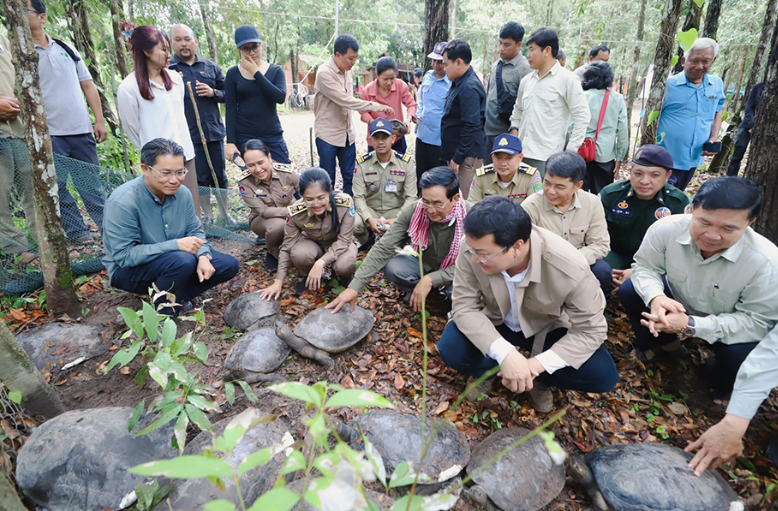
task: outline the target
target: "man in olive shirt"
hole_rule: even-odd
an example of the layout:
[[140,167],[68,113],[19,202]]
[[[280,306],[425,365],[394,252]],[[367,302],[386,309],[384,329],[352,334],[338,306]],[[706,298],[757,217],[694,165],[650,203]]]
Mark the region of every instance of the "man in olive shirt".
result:
[[375,239],[375,235],[383,234],[395,220],[402,207],[417,200],[416,175],[410,155],[401,156],[391,149],[395,141],[391,122],[380,117],[369,124],[370,144],[374,151],[358,158],[353,180],[354,202],[358,213],[355,220],[355,236],[363,248],[371,244]]
[[611,242],[611,251],[604,259],[613,269],[614,282],[618,285],[632,275],[630,267],[634,257],[649,227],[659,219],[675,214],[685,213],[690,203],[688,196],[667,182],[672,173],[673,161],[669,151],[660,146],[648,144],[639,148],[634,156],[629,180],[625,180],[610,184],[601,190],[599,195],[603,205]]
[[[417,311],[421,309],[421,296],[427,296],[432,288],[443,288],[450,297],[454,277],[455,263],[468,205],[460,196],[458,176],[448,167],[440,166],[425,172],[420,181],[422,198],[404,207],[388,231],[369,252],[346,290],[327,306],[336,312],[348,302],[353,312],[358,295],[376,274],[383,269],[385,278],[407,293],[406,300]],[[396,253],[409,245],[413,250],[422,252],[424,274],[421,278],[418,258],[413,255]]]
[[762,339],[775,327],[778,317],[778,248],[750,228],[761,207],[761,194],[755,183],[736,177],[722,177],[705,182],[694,198],[691,215],[674,215],[660,220],[650,227],[640,248],[636,254],[632,277],[619,288],[619,294],[635,333],[635,354],[641,360],[648,363],[663,352],[671,352],[680,347],[675,334],[681,334],[681,339],[695,337],[709,342],[716,358],[709,384],[713,389],[715,399],[728,400],[741,364]]
[[603,260],[610,250],[610,240],[602,204],[596,196],[581,189],[586,170],[586,163],[580,155],[571,151],[553,154],[547,161],[546,172],[543,182],[543,193],[530,196],[522,205],[529,215],[534,225],[547,229],[563,238],[573,245],[587,260],[604,293],[609,293],[612,287],[612,268]]
[[477,169],[471,187],[468,202],[474,204],[486,197],[494,195],[505,196],[514,200],[520,204],[531,194],[542,191],[542,181],[540,175],[536,169],[522,163],[523,156],[520,138],[510,134],[502,134],[494,139],[492,152],[491,154],[493,163]]

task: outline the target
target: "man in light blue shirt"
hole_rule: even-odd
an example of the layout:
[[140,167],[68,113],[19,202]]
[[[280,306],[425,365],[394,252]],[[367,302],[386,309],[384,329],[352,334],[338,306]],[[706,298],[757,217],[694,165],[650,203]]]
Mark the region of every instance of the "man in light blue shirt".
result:
[[664,100],[657,130],[657,144],[668,149],[672,156],[675,166],[668,182],[683,191],[691,180],[698,166],[703,163],[704,156],[715,154],[721,148],[705,147],[709,143],[715,143],[718,139],[722,120],[721,113],[726,97],[722,80],[718,77],[707,75],[718,54],[718,44],[711,38],[701,38],[696,40],[686,52],[682,60],[684,71],[668,79]]
[[[106,201],[103,229],[103,238],[106,254],[103,260],[112,286],[133,293],[145,295],[153,283],[161,291],[172,293],[175,298],[161,297],[155,304],[161,313],[175,316],[191,307],[190,300],[211,288],[234,277],[240,268],[234,257],[214,251],[208,242],[194,208],[191,192],[185,187],[181,187],[187,172],[184,163],[183,147],[170,140],[158,138],[145,144],[141,151],[141,167],[144,175],[118,187]],[[175,306],[158,307],[167,302],[175,302]]]
[[415,158],[416,162],[417,184],[424,172],[440,165],[441,137],[441,122],[447,94],[451,86],[451,82],[446,76],[442,54],[446,47],[446,42],[440,42],[435,44],[433,52],[429,54],[428,58],[432,59],[432,69],[424,75],[420,89],[418,107],[413,120],[418,123]]

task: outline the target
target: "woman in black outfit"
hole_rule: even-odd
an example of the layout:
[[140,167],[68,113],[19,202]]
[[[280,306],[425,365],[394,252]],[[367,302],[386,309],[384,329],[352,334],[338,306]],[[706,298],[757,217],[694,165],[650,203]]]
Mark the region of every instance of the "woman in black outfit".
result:
[[261,37],[253,26],[244,25],[235,30],[235,42],[241,53],[241,59],[238,65],[228,69],[225,80],[225,92],[227,143],[227,156],[231,161],[235,153],[241,153],[244,145],[248,140],[259,139],[267,146],[274,162],[291,163],[286,144],[283,138],[283,131],[276,109],[278,104],[284,104],[286,97],[286,85],[284,71],[280,66],[266,62],[262,58]]

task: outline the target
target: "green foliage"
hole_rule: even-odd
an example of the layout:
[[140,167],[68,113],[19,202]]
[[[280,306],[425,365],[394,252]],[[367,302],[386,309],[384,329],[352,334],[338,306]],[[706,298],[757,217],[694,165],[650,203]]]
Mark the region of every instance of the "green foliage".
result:
[[132,511],[150,511],[165,499],[172,489],[172,486],[168,485],[161,487],[158,480],[154,480],[150,482],[144,482],[138,483],[135,487],[135,492],[137,499],[136,503],[129,509]]
[[660,111],[656,110],[654,110],[650,112],[648,117],[647,124],[649,126],[653,124],[659,116],[660,115]]
[[17,404],[21,404],[22,398],[22,392],[18,390],[16,390],[8,392],[8,398],[13,402]]
[[683,32],[679,32],[677,38],[679,45],[684,51],[688,50],[697,38],[698,32],[696,28],[692,28],[687,31]]

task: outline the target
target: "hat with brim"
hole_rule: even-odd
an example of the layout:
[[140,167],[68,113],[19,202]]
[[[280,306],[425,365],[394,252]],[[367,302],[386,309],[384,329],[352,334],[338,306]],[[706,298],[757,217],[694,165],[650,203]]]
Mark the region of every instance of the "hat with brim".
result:
[[261,43],[262,40],[258,32],[255,27],[248,25],[244,25],[239,27],[235,30],[235,45],[239,48],[249,43]]
[[432,52],[426,56],[429,58],[434,60],[443,61],[443,53],[447,45],[447,42],[439,42],[435,44]]
[[381,118],[372,121],[369,125],[369,132],[371,137],[378,133],[384,133],[390,136],[394,135],[393,127],[391,121]]
[[502,134],[495,138],[491,154],[500,153],[505,153],[511,155],[515,155],[522,152],[522,145],[521,141],[517,136],[510,134]]

